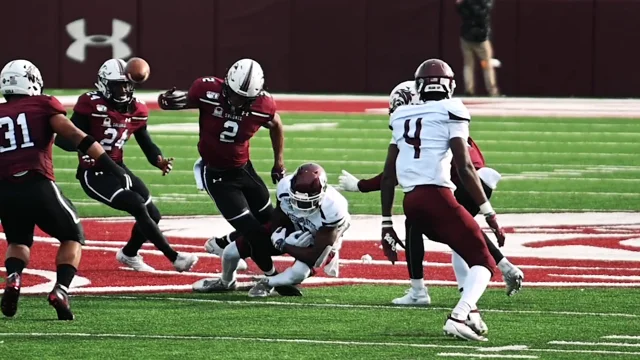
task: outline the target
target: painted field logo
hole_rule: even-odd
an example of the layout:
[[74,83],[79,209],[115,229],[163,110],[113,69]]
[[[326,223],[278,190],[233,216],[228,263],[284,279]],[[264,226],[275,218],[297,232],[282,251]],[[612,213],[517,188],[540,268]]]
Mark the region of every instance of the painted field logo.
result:
[[[500,220],[508,230],[507,246],[502,249],[506,255],[526,273],[526,286],[592,286],[633,287],[640,286],[640,224],[636,223],[638,214],[525,214],[503,215]],[[139,273],[121,267],[115,259],[115,254],[130,236],[132,221],[123,219],[83,220],[87,239],[79,275],[72,285],[75,293],[190,291],[192,283],[204,277],[218,277],[221,270],[220,259],[204,251],[203,244],[209,236],[226,234],[231,229],[224,219],[217,217],[200,217],[195,218],[168,218],[162,220],[161,227],[171,242],[180,251],[197,253],[201,260],[192,272],[178,274],[163,256],[148,243],[140,253],[150,265],[159,270],[153,273]],[[402,261],[392,265],[385,260],[379,247],[378,216],[354,216],[352,228],[346,233],[341,254],[340,278],[312,277],[304,284],[327,285],[359,283],[407,284],[406,264]],[[30,270],[26,272],[23,291],[27,293],[43,293],[49,290],[54,275],[53,258],[58,245],[57,240],[49,238],[39,231],[33,249]],[[429,284],[454,285],[455,281],[450,262],[450,252],[446,246],[428,241],[425,276]],[[259,274],[258,268],[249,261],[249,270],[239,276],[240,281],[246,281]],[[278,268],[282,269],[293,261],[289,256],[274,257]],[[360,258],[366,254],[372,255],[374,261],[364,264]],[[492,286],[503,286],[501,279],[496,274]],[[404,236],[398,226],[399,237]],[[6,246],[2,241],[0,251]]]

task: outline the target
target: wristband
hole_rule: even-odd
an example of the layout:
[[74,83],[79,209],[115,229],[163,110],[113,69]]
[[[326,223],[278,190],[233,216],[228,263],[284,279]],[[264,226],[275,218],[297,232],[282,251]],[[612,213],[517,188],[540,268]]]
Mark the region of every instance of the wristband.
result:
[[392,217],[390,216],[383,216],[382,219],[382,226],[385,227],[392,227]]
[[77,146],[77,149],[81,151],[84,154],[86,154],[89,148],[96,142],[94,138],[90,135],[86,135],[80,142]]
[[488,201],[484,203],[479,207],[481,213],[485,215],[488,214],[495,213],[495,212],[491,205],[489,201]]

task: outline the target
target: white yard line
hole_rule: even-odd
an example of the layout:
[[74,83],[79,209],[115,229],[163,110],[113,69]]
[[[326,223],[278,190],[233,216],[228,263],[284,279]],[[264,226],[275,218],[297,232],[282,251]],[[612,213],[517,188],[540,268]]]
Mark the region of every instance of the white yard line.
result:
[[554,345],[558,345],[581,346],[588,346],[623,347],[640,347],[640,343],[624,343],[602,342],[592,342],[570,341],[551,341],[547,344]]
[[471,358],[498,358],[519,359],[537,359],[540,357],[533,355],[519,355],[497,354],[488,354],[466,353],[438,353],[437,356],[444,357],[456,357],[468,359]]
[[640,336],[619,335],[610,335],[608,336],[604,336],[601,338],[608,339],[614,339],[633,340],[640,340]]

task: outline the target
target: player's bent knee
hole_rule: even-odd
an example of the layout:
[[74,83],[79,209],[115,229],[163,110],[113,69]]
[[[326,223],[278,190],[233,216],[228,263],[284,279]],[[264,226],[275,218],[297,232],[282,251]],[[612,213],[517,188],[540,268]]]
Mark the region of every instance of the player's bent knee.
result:
[[145,200],[138,194],[130,190],[124,190],[117,195],[112,201],[112,204],[114,208],[125,211],[129,213],[135,217],[148,211],[145,205]]
[[294,285],[298,284],[302,282],[310,276],[311,272],[311,268],[305,263],[300,261],[296,261],[290,269],[291,271],[290,280],[291,278],[291,284]]
[[159,210],[156,205],[152,202],[151,202],[146,206],[147,208],[147,210],[151,218],[158,224],[161,219],[161,214]]

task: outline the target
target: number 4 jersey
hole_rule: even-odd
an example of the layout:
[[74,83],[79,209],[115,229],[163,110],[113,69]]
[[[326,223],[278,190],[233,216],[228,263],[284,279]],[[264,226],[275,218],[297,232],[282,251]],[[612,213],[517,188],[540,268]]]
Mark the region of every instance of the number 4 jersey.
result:
[[56,98],[44,95],[19,98],[10,102],[0,104],[0,180],[15,179],[14,175],[19,175],[27,171],[33,171],[40,174],[53,181],[55,181],[52,160],[52,148],[54,137],[54,132],[50,124],[51,117],[58,114],[67,115],[62,105]]
[[455,190],[455,186],[451,180],[451,168],[452,154],[449,143],[451,138],[460,137],[466,142],[469,136],[470,115],[467,109],[459,99],[448,99],[439,101],[431,101],[424,104],[401,106],[391,115],[389,127],[392,131],[392,142],[398,146],[399,152],[396,162],[396,172],[398,182],[405,192],[411,191],[416,185],[434,185],[448,187]]
[[[111,106],[109,102],[96,92],[91,92],[83,94],[79,97],[73,111],[89,119],[88,129],[86,129],[89,135],[93,136],[100,144],[115,163],[122,163],[124,154],[123,150],[123,146],[133,133],[146,126],[148,117],[148,108],[144,103],[134,98],[128,113],[120,113]],[[80,160],[80,167],[88,166],[84,162]]]
[[198,148],[200,155],[207,166],[220,169],[237,168],[246,164],[249,159],[249,141],[260,128],[267,125],[273,118],[276,112],[275,102],[269,93],[264,92],[252,103],[249,111],[239,111],[231,107],[228,103],[223,92],[224,80],[213,77],[203,77],[195,80],[188,92],[189,107],[200,109],[199,122],[200,134]]

